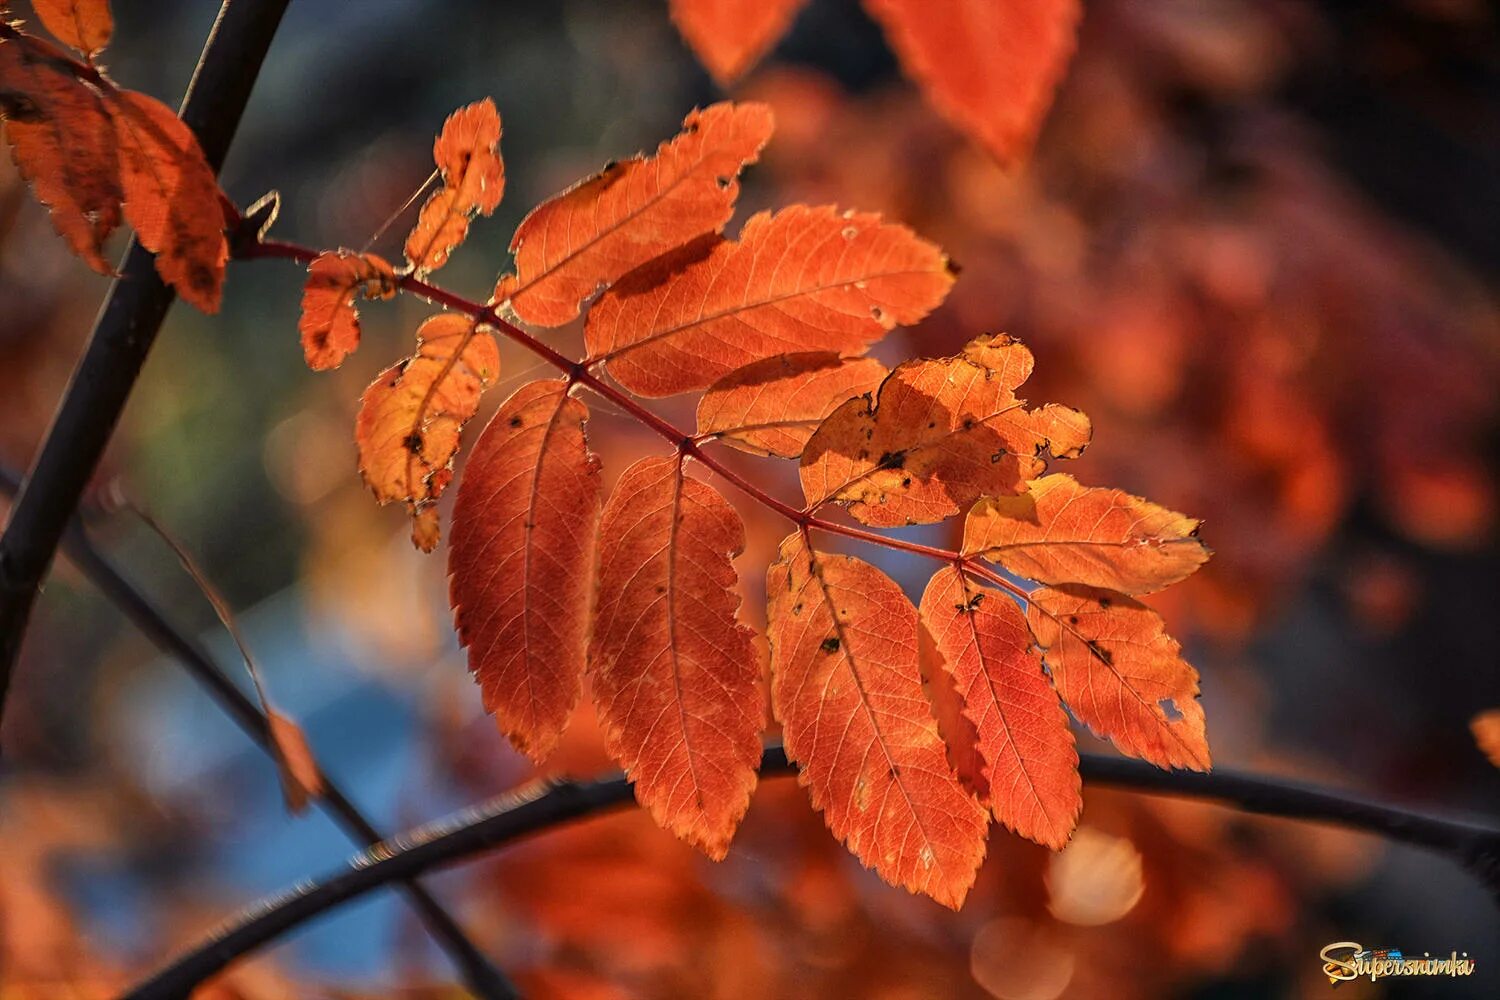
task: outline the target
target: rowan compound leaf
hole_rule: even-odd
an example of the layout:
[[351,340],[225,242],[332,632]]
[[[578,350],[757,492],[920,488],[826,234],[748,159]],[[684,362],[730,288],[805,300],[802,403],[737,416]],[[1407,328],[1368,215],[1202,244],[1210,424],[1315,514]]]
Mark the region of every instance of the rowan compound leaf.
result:
[[499,147],[502,132],[501,119],[493,102],[487,98],[450,114],[434,144],[434,158],[444,184],[428,198],[405,245],[405,254],[414,271],[420,275],[444,266],[451,252],[465,240],[473,214],[491,215],[502,199],[505,183],[505,170]]
[[798,10],[805,4],[807,0],[670,0],[671,18],[702,64],[721,85],[729,85],[751,68],[786,32]]
[[987,820],[983,809],[955,777],[922,686],[917,613],[897,584],[874,567],[854,558],[813,551],[799,532],[786,539],[768,576],[769,630],[772,652],[772,705],[783,726],[785,748],[830,829],[859,859],[889,881],[957,910],[971,885],[984,854]]
[[157,271],[184,299],[206,313],[218,312],[228,255],[218,184],[193,134],[171,109],[148,95],[132,91],[110,91],[105,98],[118,144],[121,183],[124,193],[124,213],[142,245],[155,254]]
[[1196,536],[1199,522],[1117,489],[1084,487],[1067,474],[1053,474],[1028,483],[1026,492],[1014,496],[983,498],[970,510],[965,525],[964,552],[978,553],[1022,577],[1049,584],[1084,584],[1136,595],[1154,592],[1189,576],[1208,560],[1210,552]]
[[738,620],[737,576],[731,560],[745,548],[744,526],[734,508],[709,484],[686,477],[680,457],[646,457],[627,469],[613,491],[602,518],[598,600],[588,658],[591,686],[609,751],[623,766],[639,799],[658,823],[714,858],[722,860],[755,786],[764,718],[761,661],[753,643],[754,632]]
[[515,747],[540,764],[554,750],[578,699],[584,667],[602,488],[599,461],[588,449],[585,429],[588,412],[583,402],[570,396],[564,380],[540,380],[523,385],[499,409],[477,441],[465,466],[454,508],[449,557],[450,597],[460,642],[467,648],[470,669],[481,688],[484,704]]
[[110,274],[113,269],[102,255],[103,243],[120,222],[122,197],[113,127],[98,93],[75,77],[59,49],[24,35],[0,41],[0,106],[16,167],[31,185],[37,199],[50,208],[52,225],[75,252],[99,273]]
[[777,213],[759,213],[746,222],[737,241],[721,241],[658,258],[620,281],[589,311],[585,340],[591,357],[605,359],[611,375],[633,393],[655,397],[705,388],[719,377],[746,364],[791,351],[821,350],[860,354],[895,325],[916,323],[944,300],[955,278],[943,251],[902,226],[882,222],[877,214],[841,212],[832,207],[792,206]]
[[435,521],[423,513],[435,503],[452,477],[451,463],[459,447],[462,427],[476,413],[481,393],[499,376],[499,350],[492,336],[467,316],[442,312],[427,319],[418,330],[418,353],[384,371],[364,392],[355,423],[361,475],[381,504],[404,501],[417,519],[413,540],[425,551],[431,551],[437,541]]
[[338,367],[359,345],[361,334],[355,297],[389,299],[396,293],[396,277],[390,264],[375,254],[344,251],[329,251],[319,255],[309,267],[309,275],[303,291],[299,329],[306,362],[314,370],[326,370]]
[[801,457],[801,481],[809,506],[832,502],[844,504],[857,519],[877,527],[936,522],[962,511],[980,497],[1018,493],[1046,467],[1039,454],[1044,447],[1057,457],[1074,457],[1086,447],[1092,430],[1086,415],[1057,403],[1029,409],[1014,393],[1031,373],[1033,357],[1022,343],[1004,335],[984,335],[971,342],[958,357],[908,362],[896,368],[881,386],[876,398],[854,398],[833,412],[814,433]]
[[1002,592],[971,583],[954,567],[944,567],[930,580],[921,602],[921,614],[957,686],[967,716],[974,725],[994,816],[1014,831],[1057,851],[1070,838],[1082,806],[1077,749],[1065,714],[1043,670],[1041,657],[1033,648],[1032,637],[1021,609]]
[[1023,158],[1029,151],[1074,50],[1077,26],[1082,14],[1080,0],[865,0],[866,8],[883,29],[905,72],[921,86],[931,104],[954,125],[971,136],[1003,164]]
[[842,358],[831,352],[805,352],[772,357],[734,370],[712,385],[700,400],[697,411],[698,434],[713,435],[734,447],[755,454],[788,458],[799,456],[811,434],[827,415],[850,398],[874,391],[889,372],[873,358]]
[[774,128],[770,109],[761,103],[725,103],[692,112],[686,117],[682,134],[660,146],[654,156],[639,155],[615,164],[537,207],[519,226],[511,242],[516,272],[502,277],[493,294],[496,302],[507,302],[522,320],[541,326],[558,326],[576,318],[585,300],[640,265],[699,236],[720,231],[731,216],[739,189],[738,174],[745,165],[755,161]]
[[33,0],[33,7],[39,19],[51,34],[66,44],[90,57],[107,47],[112,33],[113,21],[108,0]]
[[272,750],[277,764],[287,810],[294,815],[304,813],[310,801],[322,796],[325,790],[324,778],[312,752],[304,731],[294,720],[274,710],[267,708],[267,719]]
[[1196,670],[1183,659],[1179,644],[1165,633],[1162,619],[1152,610],[1124,594],[1099,588],[1071,586],[1037,589],[1029,597],[1028,619],[1058,692],[1078,719],[1125,753],[1161,766],[1207,771],[1211,764]]
[[1475,715],[1470,724],[1471,730],[1479,748],[1496,767],[1500,767],[1500,709],[1491,709]]

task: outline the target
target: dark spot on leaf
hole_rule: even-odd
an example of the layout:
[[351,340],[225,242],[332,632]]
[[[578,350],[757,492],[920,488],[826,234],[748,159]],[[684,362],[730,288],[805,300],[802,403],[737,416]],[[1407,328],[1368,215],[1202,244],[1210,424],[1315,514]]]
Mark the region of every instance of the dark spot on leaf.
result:
[[726,189],[731,185],[731,178],[724,176],[718,176],[716,179],[716,184],[721,190]]
[[1079,617],[1076,615],[1071,615],[1069,619],[1070,624],[1076,625],[1079,621]]
[[1111,607],[1112,603],[1111,599],[1106,597],[1101,597],[1098,601],[1098,606],[1102,609],[1107,609]]
[[523,421],[520,415],[513,415],[509,421],[509,426],[513,427],[513,428],[522,426]]
[[905,450],[896,450],[898,451],[887,452],[882,455],[877,464],[880,468],[893,468],[900,467],[904,461],[906,453]]
[[826,653],[834,653],[838,651],[840,647],[840,641],[835,635],[825,639],[821,644],[822,651]]
[[409,451],[415,454],[420,454],[424,440],[419,432],[412,432],[403,439],[403,446]]
[[1112,665],[1112,654],[1107,650],[1100,646],[1096,641],[1091,640],[1087,643],[1091,653],[1101,661],[1107,665]]

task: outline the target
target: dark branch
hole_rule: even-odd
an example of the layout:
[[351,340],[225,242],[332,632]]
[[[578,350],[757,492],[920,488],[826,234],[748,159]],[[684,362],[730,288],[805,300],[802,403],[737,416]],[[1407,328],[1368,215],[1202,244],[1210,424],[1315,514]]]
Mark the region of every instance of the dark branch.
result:
[[[76,369],[0,541],[0,714],[35,598],[70,517],[103,452],[174,296],[156,275],[152,255],[132,239],[120,271],[98,316],[87,348]],[[263,61],[289,0],[225,0],[188,88],[181,111],[216,175],[221,167]]]
[[[248,737],[269,756],[273,756],[268,720],[254,700],[241,690],[201,646],[170,623],[162,610],[139,591],[93,543],[76,517],[66,527],[60,549],[93,586],[163,653],[176,659]],[[453,918],[425,888],[415,881],[405,881],[401,887],[434,939],[454,963],[471,990],[486,1000],[508,1000],[519,995],[505,977],[486,959]],[[324,773],[325,794],[315,802],[356,843],[373,846],[384,838],[330,777]],[[0,493],[13,497],[19,489],[19,476],[0,466]]]
[[[418,830],[351,859],[345,870],[250,906],[207,941],[128,993],[127,1000],[176,1000],[239,957],[331,909],[397,879],[409,878],[576,819],[620,808],[633,800],[630,785],[621,775],[589,781],[570,781],[536,786],[490,802],[453,819]],[[1090,783],[1219,802],[1250,812],[1331,823],[1444,853],[1484,878],[1493,892],[1500,850],[1500,830],[1422,814],[1336,792],[1290,782],[1224,771],[1206,774],[1162,770],[1138,761],[1084,754],[1080,771]],[[760,767],[763,778],[795,773],[780,746],[767,747]]]

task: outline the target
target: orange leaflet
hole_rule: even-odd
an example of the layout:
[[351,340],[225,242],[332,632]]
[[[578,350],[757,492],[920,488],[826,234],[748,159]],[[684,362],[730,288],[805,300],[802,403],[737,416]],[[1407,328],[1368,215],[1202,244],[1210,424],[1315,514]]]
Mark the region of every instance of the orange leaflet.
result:
[[985,851],[987,820],[983,809],[955,778],[922,686],[917,613],[897,584],[874,567],[850,557],[815,552],[799,532],[785,539],[768,577],[773,709],[783,725],[787,753],[800,767],[799,776],[831,830],[864,863],[888,881],[957,909],[971,886]]
[[450,598],[460,642],[468,649],[469,667],[482,691],[485,707],[514,746],[540,764],[554,750],[580,694],[602,491],[599,459],[589,451],[585,432],[588,410],[562,380],[540,380],[523,385],[504,403],[479,438],[465,467],[454,508],[449,556]]
[[172,110],[150,96],[131,91],[113,91],[105,94],[118,145],[125,213],[142,245],[156,254],[156,271],[186,300],[207,314],[218,311],[228,255],[223,216],[216,179],[193,135]]
[[314,371],[337,368],[359,345],[361,334],[355,297],[389,299],[396,294],[396,279],[391,265],[376,254],[331,251],[320,254],[309,267],[309,275],[303,291],[299,329],[306,362]]
[[295,721],[267,707],[267,719],[272,750],[277,763],[286,807],[294,815],[304,813],[310,801],[321,796],[325,789],[324,779],[303,730]]
[[494,290],[495,301],[507,301],[521,320],[543,326],[558,326],[578,316],[583,301],[636,267],[699,236],[721,230],[730,217],[739,191],[738,175],[743,166],[755,161],[774,128],[771,112],[765,105],[720,103],[687,115],[682,134],[660,146],[653,157],[639,155],[615,164],[537,207],[519,226],[510,245],[517,273],[504,275]]
[[816,427],[827,415],[850,398],[873,391],[888,373],[884,366],[872,358],[841,358],[833,352],[807,352],[773,357],[738,368],[711,386],[700,400],[697,411],[698,434],[713,435],[735,447],[754,454],[790,458],[799,456]]
[[807,0],[670,0],[671,18],[700,61],[721,85],[732,83],[762,57],[787,30],[796,14]]
[[1022,344],[1004,335],[982,335],[955,358],[911,361],[896,368],[881,386],[877,399],[853,399],[832,413],[812,436],[802,456],[801,481],[810,506],[840,502],[859,520],[877,527],[936,522],[959,512],[981,496],[1017,493],[1046,466],[1037,453],[1045,446],[1058,458],[1076,457],[1088,443],[1092,431],[1086,415],[1055,403],[1029,410],[1014,392],[1032,372],[1033,356]]
[[754,632],[738,621],[739,594],[732,559],[745,548],[744,526],[733,508],[711,485],[685,477],[680,457],[645,457],[627,469],[614,490],[602,517],[598,599],[589,651],[590,683],[609,752],[623,765],[639,800],[659,823],[715,859],[723,859],[755,785],[763,726],[762,662],[753,645]]
[[975,139],[1001,162],[1011,162],[1027,155],[1075,47],[1075,36],[1082,9],[1079,0],[865,0],[866,9],[882,26],[906,73],[922,87],[930,103],[952,123]]
[[960,692],[967,717],[974,723],[994,815],[1014,831],[1053,849],[1062,849],[1072,833],[1082,806],[1078,761],[1073,736],[1057,696],[1043,672],[1041,656],[1032,649],[1032,637],[1020,608],[1002,592],[970,583],[955,567],[945,567],[932,577],[921,600],[921,613]]
[[1155,612],[1122,593],[1090,587],[1039,588],[1030,595],[1029,622],[1059,693],[1078,719],[1125,753],[1161,766],[1207,771],[1211,764],[1196,670],[1182,658],[1179,644],[1165,633],[1162,620]]
[[459,447],[461,430],[477,410],[480,395],[497,378],[500,362],[498,348],[491,334],[478,329],[468,316],[443,312],[427,319],[418,330],[418,352],[388,369],[365,389],[355,425],[361,475],[381,503],[405,502],[417,519],[413,541],[425,551],[432,551],[439,539],[434,515],[423,515],[437,500],[452,477],[451,463]]
[[405,255],[416,273],[421,274],[441,267],[466,237],[473,214],[490,215],[502,200],[506,172],[498,149],[503,127],[495,104],[488,98],[455,111],[446,121],[434,144],[434,158],[443,180],[443,187],[429,196],[405,245]]
[[825,350],[860,354],[895,325],[916,323],[943,301],[954,281],[947,257],[936,247],[900,225],[881,223],[879,215],[794,205],[775,214],[759,213],[746,222],[737,241],[718,241],[661,257],[621,280],[589,312],[585,337],[590,357],[607,359],[609,371],[624,387],[643,396],[663,396],[707,387],[717,378],[748,363],[790,351]]
[[98,94],[75,77],[60,49],[23,35],[0,42],[0,106],[16,167],[31,185],[38,200],[50,208],[52,225],[76,253],[98,272],[109,275],[113,269],[101,254],[104,241],[120,222],[122,194],[113,127]]
[[1492,709],[1475,715],[1470,724],[1471,730],[1479,748],[1496,767],[1500,767],[1500,709]]
[[33,0],[33,7],[42,23],[56,38],[91,57],[106,47],[112,34],[113,22],[108,0]]
[[1199,522],[1117,489],[1084,487],[1067,474],[1055,474],[1027,483],[1027,492],[1014,496],[982,499],[970,510],[965,525],[964,552],[980,554],[1020,576],[1048,584],[1078,583],[1136,594],[1150,593],[1186,578],[1206,562],[1211,553],[1196,536]]

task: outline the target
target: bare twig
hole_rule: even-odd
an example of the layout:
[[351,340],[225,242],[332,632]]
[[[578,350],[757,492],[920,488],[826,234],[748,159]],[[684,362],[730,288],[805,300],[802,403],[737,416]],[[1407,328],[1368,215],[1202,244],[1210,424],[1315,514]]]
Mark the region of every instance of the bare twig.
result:
[[[93,331],[0,540],[0,714],[34,601],[70,517],[99,460],[129,396],[174,295],[156,274],[152,254],[132,239],[120,271],[98,315]],[[289,0],[224,0],[184,99],[180,116],[194,133],[213,172],[220,170],[264,59]]]
[[[171,624],[162,610],[136,588],[94,544],[76,517],[68,524],[60,544],[64,554],[92,584],[160,650],[178,661],[255,744],[269,755],[275,752],[268,718],[215,661],[201,645]],[[519,996],[516,990],[472,942],[445,908],[417,881],[404,881],[400,886],[435,941],[451,959],[472,991],[487,1000],[505,1000]],[[383,836],[334,781],[325,773],[323,794],[316,802],[353,841],[366,845],[381,843]],[[0,467],[0,492],[13,497],[21,487],[18,475]]]
[[[234,961],[326,911],[399,878],[409,878],[581,818],[621,808],[633,800],[629,782],[621,775],[591,780],[538,785],[492,801],[445,822],[417,830],[350,859],[344,870],[251,905],[197,948],[128,992],[126,1000],[175,1000],[186,996],[207,978]],[[1164,771],[1143,762],[1083,754],[1081,772],[1090,783],[1224,803],[1246,811],[1336,824],[1443,853],[1484,877],[1492,891],[1500,845],[1500,830],[1418,813],[1337,792],[1276,779],[1223,771],[1211,773]],[[767,747],[760,766],[763,778],[796,773],[780,746]]]

